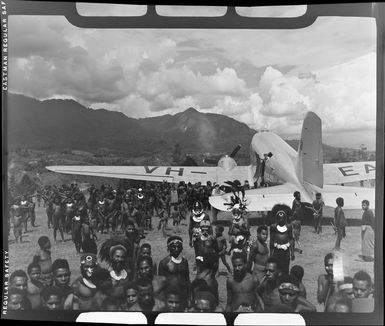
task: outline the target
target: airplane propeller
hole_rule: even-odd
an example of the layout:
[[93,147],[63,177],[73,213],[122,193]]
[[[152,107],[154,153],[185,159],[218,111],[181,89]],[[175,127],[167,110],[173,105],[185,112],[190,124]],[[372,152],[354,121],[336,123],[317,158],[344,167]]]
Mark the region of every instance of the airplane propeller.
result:
[[242,145],[240,144],[238,144],[231,153],[230,156],[232,158],[236,157],[235,156],[242,147]]
[[[202,161],[207,164],[217,165],[222,156],[218,156],[214,158],[212,157],[210,158],[206,158]],[[229,156],[229,157],[234,158],[238,152],[242,147],[241,143],[240,145],[239,143],[233,150]]]

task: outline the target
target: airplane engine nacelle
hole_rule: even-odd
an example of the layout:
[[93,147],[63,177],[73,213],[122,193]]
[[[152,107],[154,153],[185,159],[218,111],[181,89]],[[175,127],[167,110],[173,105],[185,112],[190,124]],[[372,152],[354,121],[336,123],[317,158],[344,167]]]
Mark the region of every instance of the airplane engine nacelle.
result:
[[221,158],[220,159],[218,162],[218,167],[221,167],[223,170],[228,171],[232,170],[233,168],[237,166],[237,165],[236,161],[232,158],[230,156],[226,155]]

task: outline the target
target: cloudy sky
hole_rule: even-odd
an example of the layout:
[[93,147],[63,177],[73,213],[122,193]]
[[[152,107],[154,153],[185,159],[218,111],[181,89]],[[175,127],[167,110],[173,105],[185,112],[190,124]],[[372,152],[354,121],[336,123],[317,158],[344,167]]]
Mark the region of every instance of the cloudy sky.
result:
[[[39,99],[56,98],[72,98],[88,107],[121,111],[128,116],[137,118],[181,112],[191,106],[201,111],[224,114],[243,122],[255,129],[269,129],[287,138],[298,138],[305,113],[309,110],[316,112],[323,120],[324,142],[330,145],[356,147],[363,143],[370,149],[375,149],[376,91],[376,37],[375,20],[367,18],[320,18],[309,28],[297,30],[143,30],[124,30],[80,29],[73,26],[63,17],[34,16],[11,17],[9,19],[9,90]],[[260,15],[293,16],[304,12],[303,6],[277,9],[264,8]],[[78,8],[81,14],[122,14],[122,9],[117,7],[100,8],[83,6]],[[205,15],[224,14],[225,8],[198,8],[194,11]],[[159,12],[163,14],[183,14],[180,8],[163,7]],[[244,8],[238,12],[245,15],[254,15],[257,11]],[[143,13],[141,7],[128,7],[131,13]]]

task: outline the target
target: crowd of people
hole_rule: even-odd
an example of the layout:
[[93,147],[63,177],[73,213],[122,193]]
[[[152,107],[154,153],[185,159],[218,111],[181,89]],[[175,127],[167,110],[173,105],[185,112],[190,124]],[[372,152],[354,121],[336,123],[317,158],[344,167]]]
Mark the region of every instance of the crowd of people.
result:
[[[233,188],[234,200],[229,208],[233,217],[226,236],[224,226],[216,221],[217,211],[210,207],[208,197],[226,191],[215,184],[172,184],[163,182],[125,189],[115,189],[111,186],[89,187],[85,195],[76,184],[46,187],[35,194],[35,201],[29,196],[22,196],[13,200],[10,207],[9,225],[13,227],[13,232],[16,243],[22,242],[23,232],[27,232],[28,222],[35,228],[35,205],[45,207],[47,216],[47,227],[52,230],[54,243],[64,242],[65,234],[70,234],[74,245],[74,252],[78,253],[81,275],[71,283],[71,270],[67,258],[51,258],[51,239],[43,234],[38,241],[38,250],[25,270],[16,270],[10,275],[8,310],[48,309],[52,310],[175,311],[212,312],[297,312],[316,311],[316,307],[307,300],[307,291],[302,281],[305,271],[301,265],[292,265],[296,252],[301,253],[300,233],[304,209],[311,210],[314,220],[314,233],[322,233],[323,205],[321,193],[316,195],[316,200],[310,205],[301,202],[300,192],[295,191],[292,207],[281,204],[276,204],[268,214],[269,225],[257,226],[257,238],[252,238],[243,203],[243,192]],[[343,198],[337,198],[333,225],[336,233],[335,253],[328,253],[324,260],[326,273],[318,278],[317,299],[327,312],[364,312],[373,310],[373,280],[364,270],[340,279],[333,274],[333,262],[337,259],[341,241],[345,236],[346,221],[343,210]],[[363,201],[362,252],[362,261],[372,261],[374,245],[374,214],[369,208],[369,201]],[[170,220],[177,231],[183,219],[188,225],[188,244],[194,251],[195,260],[191,263],[182,255],[186,244],[181,236],[175,235],[168,236],[166,230]],[[167,250],[162,260],[152,256],[151,240],[145,236],[155,229],[163,234]],[[217,277],[221,261],[228,273],[226,284],[226,302],[223,306],[219,301],[219,288]],[[98,247],[96,241],[103,233],[109,236]]]

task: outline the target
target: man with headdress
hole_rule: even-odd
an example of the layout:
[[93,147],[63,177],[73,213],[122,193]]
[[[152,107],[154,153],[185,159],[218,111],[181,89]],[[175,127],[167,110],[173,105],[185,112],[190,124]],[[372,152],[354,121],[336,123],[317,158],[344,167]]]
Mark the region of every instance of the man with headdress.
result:
[[99,258],[104,261],[109,265],[109,270],[114,283],[114,287],[118,285],[119,281],[127,281],[132,278],[133,272],[133,264],[134,260],[132,248],[132,245],[125,237],[115,236],[108,239],[104,242],[100,248],[99,254]]
[[230,237],[229,241],[231,245],[230,249],[229,249],[228,253],[229,255],[233,249],[235,253],[236,252],[246,252],[246,248],[247,242],[250,236],[250,230],[247,221],[243,216],[242,211],[240,208],[239,204],[235,204],[231,210],[233,219],[230,227],[228,233]]
[[278,204],[273,207],[271,214],[275,217],[276,223],[270,226],[270,252],[272,257],[276,257],[279,261],[284,274],[289,274],[289,268],[290,260],[294,260],[294,242],[292,228],[291,224],[287,223],[287,212],[291,213],[290,212],[290,208],[288,206]]
[[188,262],[186,258],[182,256],[183,245],[183,241],[181,237],[177,236],[170,236],[167,241],[167,248],[169,252],[169,256],[166,257],[160,261],[158,269],[158,274],[167,278],[168,284],[172,284],[183,288],[185,297],[188,297],[189,293],[190,280],[189,275],[189,266]]
[[110,262],[110,275],[113,281],[113,285],[116,286],[121,280],[125,280],[128,278],[128,274],[126,270],[125,271],[126,263],[127,251],[125,247],[122,245],[117,244],[119,245],[112,246],[109,251]]
[[74,281],[72,285],[73,293],[69,294],[65,300],[64,305],[64,310],[88,310],[92,309],[93,305],[93,298],[97,290],[95,285],[92,281],[92,276],[98,264],[96,255],[88,253],[81,255],[80,262],[81,276]]
[[201,236],[201,229],[200,224],[203,220],[210,221],[209,215],[204,212],[202,203],[198,201],[196,201],[193,206],[192,211],[192,213],[190,217],[189,232],[189,243],[190,247],[194,247],[196,257],[198,252],[198,248],[196,243],[196,239]]

